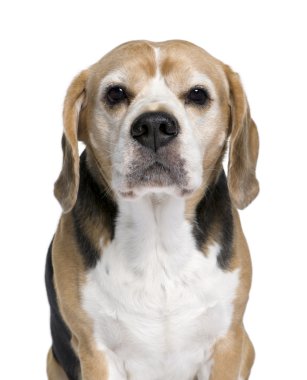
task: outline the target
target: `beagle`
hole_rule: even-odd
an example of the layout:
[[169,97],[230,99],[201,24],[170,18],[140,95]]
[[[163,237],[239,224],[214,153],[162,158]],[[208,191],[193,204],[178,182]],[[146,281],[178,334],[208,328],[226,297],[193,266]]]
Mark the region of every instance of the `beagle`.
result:
[[[188,42],[176,40],[159,43],[144,41],[128,42],[116,48],[75,78],[68,89],[64,104],[63,166],[55,185],[55,195],[62,207],[63,212],[47,256],[46,283],[51,312],[52,345],[47,358],[48,380],[247,380],[254,360],[254,349],[242,322],[251,283],[251,263],[247,244],[242,231],[237,210],[245,207],[257,196],[259,188],[255,173],[258,150],[258,135],[255,123],[251,118],[248,103],[238,75],[202,49]],[[222,164],[228,144],[229,158],[227,179]],[[85,149],[79,158],[78,141],[84,142]]]

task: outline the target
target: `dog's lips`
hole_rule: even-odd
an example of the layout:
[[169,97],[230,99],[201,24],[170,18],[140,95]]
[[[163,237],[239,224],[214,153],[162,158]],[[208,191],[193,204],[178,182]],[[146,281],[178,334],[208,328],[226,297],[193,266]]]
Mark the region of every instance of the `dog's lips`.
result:
[[188,184],[186,172],[183,166],[178,165],[171,165],[160,159],[150,160],[146,162],[139,161],[134,163],[129,173],[125,177],[125,192],[133,191],[153,190],[154,192],[158,192],[172,188],[173,191],[180,192],[184,189],[186,189]]
[[134,176],[137,176],[139,185],[145,184],[150,185],[157,186],[170,185],[170,182],[174,182],[171,169],[162,163],[157,161],[152,163],[134,173]]
[[165,173],[166,174],[170,175],[171,173],[171,169],[161,162],[157,161],[154,162],[154,163],[150,165],[146,168],[145,167],[144,173],[148,172],[149,171],[155,172],[160,175]]

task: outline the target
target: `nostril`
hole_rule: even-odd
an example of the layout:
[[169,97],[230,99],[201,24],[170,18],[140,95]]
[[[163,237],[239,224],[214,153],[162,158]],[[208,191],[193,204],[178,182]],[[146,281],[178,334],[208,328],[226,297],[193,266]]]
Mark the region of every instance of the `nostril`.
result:
[[161,123],[159,129],[162,133],[168,134],[167,131],[167,125],[165,123]]
[[161,123],[159,127],[160,132],[162,132],[164,134],[172,136],[176,136],[178,132],[178,129],[175,123]]
[[148,133],[148,126],[146,124],[136,123],[135,123],[132,128],[131,133],[133,137],[138,137],[143,135],[147,133]]

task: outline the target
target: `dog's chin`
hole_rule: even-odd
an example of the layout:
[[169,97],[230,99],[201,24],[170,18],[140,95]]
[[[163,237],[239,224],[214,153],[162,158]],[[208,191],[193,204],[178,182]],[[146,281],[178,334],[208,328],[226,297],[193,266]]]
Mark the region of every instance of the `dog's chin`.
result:
[[156,182],[153,177],[150,181],[144,180],[134,181],[130,181],[129,178],[126,178],[121,181],[116,181],[117,185],[114,184],[113,188],[117,194],[120,198],[132,201],[144,196],[152,194],[163,195],[167,195],[179,198],[187,198],[193,194],[197,190],[201,183],[188,183],[183,184],[181,183],[177,183],[170,178],[167,178],[165,182],[161,181],[161,175]]
[[185,188],[181,189],[175,186],[139,186],[133,188],[120,190],[116,191],[120,198],[132,201],[147,195],[166,195],[173,196],[177,198],[186,198],[193,194],[196,189]]
[[168,195],[180,198],[185,198],[194,193],[201,184],[199,178],[192,179],[186,171],[168,167],[160,163],[156,162],[146,167],[138,170],[135,170],[128,174],[122,175],[118,173],[114,177],[113,188],[120,198],[123,198],[127,200],[133,200],[149,194],[153,194]]

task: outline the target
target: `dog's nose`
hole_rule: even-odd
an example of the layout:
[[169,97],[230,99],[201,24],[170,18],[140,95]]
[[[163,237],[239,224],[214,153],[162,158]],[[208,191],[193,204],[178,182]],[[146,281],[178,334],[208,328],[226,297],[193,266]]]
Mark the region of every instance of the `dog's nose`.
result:
[[134,139],[144,146],[156,152],[159,148],[167,144],[178,135],[179,129],[178,123],[176,119],[168,113],[162,112],[146,112],[148,113],[141,114],[133,123],[131,127],[131,134]]

